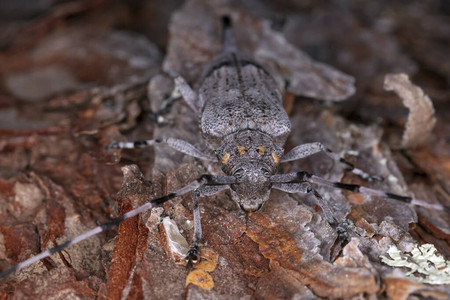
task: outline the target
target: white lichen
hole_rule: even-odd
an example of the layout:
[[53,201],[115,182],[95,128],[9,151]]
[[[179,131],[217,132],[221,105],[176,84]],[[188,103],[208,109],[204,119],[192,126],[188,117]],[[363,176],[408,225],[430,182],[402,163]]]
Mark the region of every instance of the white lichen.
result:
[[410,269],[405,275],[419,282],[430,284],[450,284],[450,261],[444,259],[437,251],[434,245],[430,244],[425,244],[420,246],[416,244],[411,253],[402,253],[395,245],[391,246],[387,252],[391,258],[384,256],[380,256],[381,260],[386,264],[393,267],[404,267]]

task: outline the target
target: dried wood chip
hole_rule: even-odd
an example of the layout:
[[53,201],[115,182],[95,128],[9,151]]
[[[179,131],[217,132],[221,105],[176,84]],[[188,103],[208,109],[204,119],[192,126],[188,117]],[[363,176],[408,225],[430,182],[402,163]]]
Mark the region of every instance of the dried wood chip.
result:
[[401,147],[404,149],[417,147],[422,145],[427,141],[436,122],[434,107],[430,98],[424,93],[422,89],[412,84],[407,75],[403,73],[398,74],[389,74],[385,76],[384,89],[388,91],[393,91],[402,99],[403,103],[410,111],[406,125],[406,128],[402,138]]
[[212,276],[203,270],[195,269],[189,273],[186,279],[186,286],[190,285],[188,284],[193,284],[198,286],[203,289],[208,290],[212,289],[214,286],[214,282]]
[[185,238],[181,234],[176,222],[168,217],[164,217],[162,223],[163,231],[161,231],[165,234],[166,246],[166,250],[171,258],[176,262],[181,263],[179,262],[185,263],[185,258],[188,253],[189,249],[189,245]]

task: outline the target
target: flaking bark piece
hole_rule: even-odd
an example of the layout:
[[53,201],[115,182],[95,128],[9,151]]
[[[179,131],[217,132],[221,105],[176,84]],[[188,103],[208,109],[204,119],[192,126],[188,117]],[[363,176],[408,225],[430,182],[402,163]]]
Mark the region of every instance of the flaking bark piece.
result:
[[385,76],[384,89],[388,91],[393,91],[402,99],[403,103],[409,110],[409,114],[403,135],[400,147],[404,149],[417,147],[423,145],[429,137],[431,132],[435,125],[436,121],[434,108],[431,99],[424,93],[422,89],[412,84],[407,75],[403,73],[398,74],[389,74]]
[[437,288],[434,286],[426,285],[405,277],[403,273],[399,270],[394,270],[393,272],[386,276],[385,280],[386,290],[386,294],[390,299],[397,300],[402,300],[411,299],[415,296],[418,298],[441,299],[440,300],[448,299],[449,295],[448,289],[444,286]]
[[[139,282],[140,280],[139,275],[134,272],[136,265],[140,260],[142,255],[139,238],[141,238],[141,243],[145,243],[148,233],[144,226],[140,224],[139,217],[137,216],[126,220],[119,224],[118,233],[115,243],[107,285],[107,297],[110,299],[119,299],[131,289],[140,290]],[[121,215],[145,203],[148,199],[148,195],[151,194],[151,188],[145,180],[142,174],[136,165],[127,165],[122,168],[124,178],[121,189],[118,195],[119,213]]]
[[185,263],[185,258],[188,253],[189,249],[189,245],[185,238],[181,234],[176,222],[168,217],[164,217],[162,223],[162,231],[165,238],[165,246],[168,256],[177,263],[184,265]]
[[44,274],[41,276],[23,281],[14,294],[1,299],[97,299],[98,294],[90,285],[88,280],[81,280],[77,278],[73,271],[67,268],[57,268]]
[[[259,250],[263,256],[271,261],[271,269],[277,264],[292,276],[294,280],[286,282],[281,282],[280,285],[290,285],[297,280],[307,287],[316,295],[322,297],[351,297],[363,293],[367,293],[371,294],[376,293],[379,289],[373,273],[365,267],[346,267],[333,265],[328,262],[321,259],[319,255],[310,249],[304,248],[304,244],[298,244],[295,240],[295,234],[290,233],[289,230],[283,230],[283,225],[277,223],[277,219],[266,214],[260,213],[256,213],[249,215],[247,226],[247,235],[258,244]],[[292,294],[285,298],[292,298]]]
[[290,82],[286,90],[296,95],[305,96],[320,100],[339,101],[346,100],[355,93],[354,78],[326,64],[315,61],[304,52],[297,48],[286,40],[282,34],[271,29],[269,22],[261,22],[262,28],[259,43],[254,55],[258,61],[262,62],[265,66],[269,66],[270,72],[276,77],[282,77],[281,79]]

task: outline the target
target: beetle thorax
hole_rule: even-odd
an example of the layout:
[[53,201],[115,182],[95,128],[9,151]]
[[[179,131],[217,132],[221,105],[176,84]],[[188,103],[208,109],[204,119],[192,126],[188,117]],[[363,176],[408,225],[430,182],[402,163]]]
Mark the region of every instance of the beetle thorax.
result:
[[239,166],[242,167],[251,162],[259,162],[265,166],[271,173],[276,173],[280,158],[283,153],[283,149],[278,145],[274,143],[268,135],[256,130],[247,130],[249,129],[236,132],[226,136],[223,140],[222,145],[216,150],[216,154],[219,160],[222,164],[222,169],[227,175],[231,175]]

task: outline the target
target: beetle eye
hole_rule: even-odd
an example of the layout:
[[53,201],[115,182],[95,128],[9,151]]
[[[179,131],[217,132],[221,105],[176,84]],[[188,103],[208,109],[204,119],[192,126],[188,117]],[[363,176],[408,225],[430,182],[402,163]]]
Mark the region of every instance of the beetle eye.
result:
[[241,168],[240,168],[236,170],[232,175],[237,178],[239,179],[240,177],[241,179],[244,173],[244,170]]
[[267,169],[266,168],[262,168],[262,173],[263,171],[264,176],[269,177],[271,176],[271,172]]

